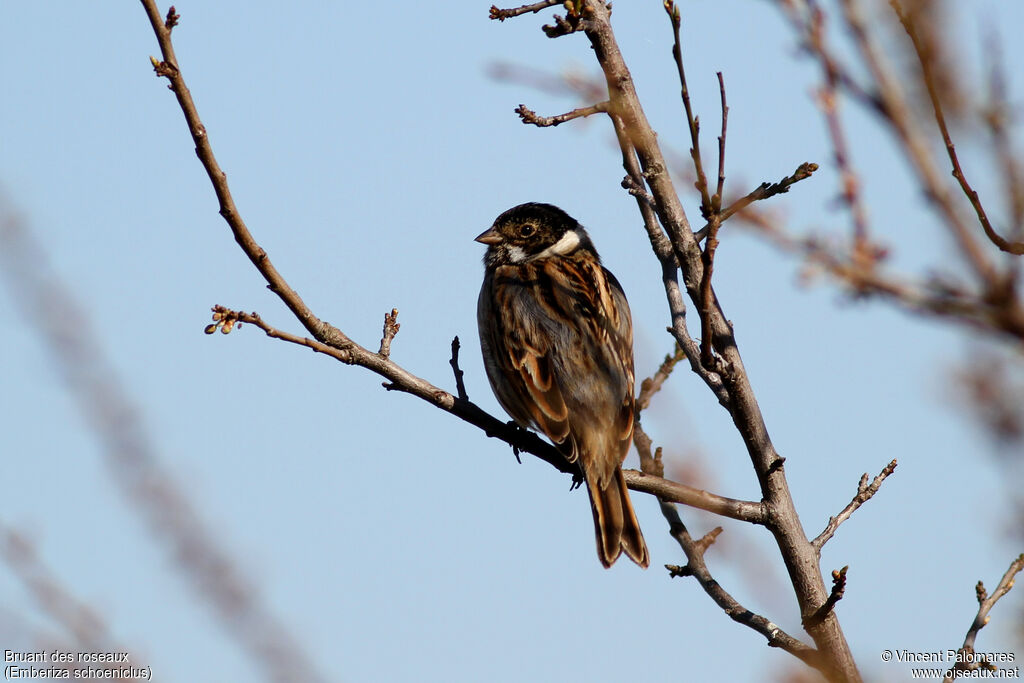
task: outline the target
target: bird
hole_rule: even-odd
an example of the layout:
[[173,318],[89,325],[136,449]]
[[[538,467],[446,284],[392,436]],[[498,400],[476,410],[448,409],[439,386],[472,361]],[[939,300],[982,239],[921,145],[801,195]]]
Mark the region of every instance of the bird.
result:
[[504,211],[475,241],[488,246],[483,258],[485,271],[477,308],[480,343],[488,380],[500,405],[520,427],[536,429],[546,435],[569,461],[580,464],[591,502],[599,560],[608,569],[623,552],[642,569],[649,565],[648,550],[629,496],[621,466],[632,441],[635,404],[632,321],[626,296],[613,274],[605,268],[585,228],[563,210],[551,204],[529,202]]

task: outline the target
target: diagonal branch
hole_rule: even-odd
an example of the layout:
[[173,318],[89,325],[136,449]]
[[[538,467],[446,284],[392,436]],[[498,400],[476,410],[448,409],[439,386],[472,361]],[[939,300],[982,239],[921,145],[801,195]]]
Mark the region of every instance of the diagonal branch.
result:
[[868,485],[868,473],[864,473],[858,485],[858,491],[851,501],[837,516],[831,517],[826,527],[811,543],[820,555],[821,549],[826,542],[831,539],[840,525],[848,519],[856,509],[875,495],[886,478],[893,473],[897,465],[897,460],[893,459]]
[[687,564],[683,566],[665,565],[671,576],[692,576],[719,607],[733,620],[755,631],[765,637],[769,646],[783,649],[812,667],[822,671],[828,671],[818,651],[785,632],[773,622],[743,606],[714,579],[704,560],[704,553],[721,531],[721,527],[717,527],[704,537],[698,540],[693,539],[680,517],[675,505],[663,501],[660,508],[670,526],[670,533],[679,544],[687,558]]
[[983,583],[979,581],[976,587],[979,609],[975,618],[967,633],[963,644],[957,651],[957,663],[944,680],[948,683],[957,678],[956,672],[985,668],[993,669],[993,665],[983,658],[973,656],[975,652],[974,645],[980,630],[989,623],[989,613],[996,603],[1013,588],[1016,574],[1024,570],[1024,554],[1020,554],[1010,565],[991,595],[987,593]]

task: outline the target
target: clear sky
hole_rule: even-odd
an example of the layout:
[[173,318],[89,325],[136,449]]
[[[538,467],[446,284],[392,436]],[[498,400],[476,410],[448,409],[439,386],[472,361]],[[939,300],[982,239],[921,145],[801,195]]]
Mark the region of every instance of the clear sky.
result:
[[[652,498],[633,494],[653,559],[646,573],[623,560],[608,572],[597,562],[586,496],[550,467],[529,457],[519,466],[508,447],[417,399],[381,389],[379,377],[243,329],[226,337],[201,333],[214,303],[256,312],[281,329],[301,331],[232,241],[174,99],[148,63],[159,52],[140,3],[3,3],[0,7],[0,186],[72,292],[137,410],[160,461],[268,610],[286,625],[326,681],[763,680],[795,662],[725,616],[691,580],[668,578],[661,565],[684,562]],[[599,118],[543,130],[521,125],[512,110],[520,103],[550,115],[587,103],[490,78],[493,63],[596,74],[584,36],[547,40],[538,28],[552,13],[488,22],[488,3],[243,3],[179,3],[176,52],[240,211],[274,263],[318,315],[375,349],[385,311],[401,310],[391,357],[412,372],[452,390],[448,349],[458,334],[470,399],[499,416],[479,359],[475,315],[483,247],[472,240],[500,211],[524,201],[552,201],[584,223],[633,304],[638,378],[650,375],[671,345],[659,275],[632,199],[618,186],[623,174],[608,122]],[[823,570],[850,565],[846,597],[836,608],[863,672],[874,680],[904,680],[907,667],[879,662],[881,650],[935,651],[959,646],[976,610],[974,583],[994,584],[1020,549],[1011,537],[1010,488],[988,442],[955,401],[951,372],[977,349],[963,333],[893,311],[881,302],[851,303],[828,285],[800,286],[797,263],[727,223],[714,276],[807,531],[813,537],[852,497],[859,477],[898,457],[900,468],[824,549]],[[1,522],[29,536],[40,559],[162,681],[256,680],[267,670],[228,635],[120,487],[46,348],[6,291],[0,298]],[[794,230],[847,230],[823,125],[810,100],[818,72],[799,52],[772,2],[681,2],[688,74],[709,152],[718,126],[717,70],[724,71],[730,106],[727,188],[743,192],[814,160],[823,170],[773,202]],[[698,466],[715,492],[747,500],[760,497],[748,458],[726,414],[696,376],[680,367],[644,421],[673,470]],[[851,114],[850,130],[875,230],[893,248],[895,266],[912,270],[952,252],[869,117]],[[721,523],[726,530],[706,559],[717,579],[744,604],[805,639],[784,569],[768,533],[683,509],[695,534]],[[613,24],[660,142],[684,153],[688,145],[661,2],[616,2]],[[993,28],[1001,35],[1014,103],[1024,94],[1024,45],[1015,40],[1024,12],[1019,2],[976,1],[958,15],[966,73],[979,74],[978,49]],[[11,572],[0,567],[0,649],[27,649],[60,631]],[[998,604],[977,645],[983,651],[1013,651],[1023,592]],[[692,190],[683,190],[691,221],[700,218]]]

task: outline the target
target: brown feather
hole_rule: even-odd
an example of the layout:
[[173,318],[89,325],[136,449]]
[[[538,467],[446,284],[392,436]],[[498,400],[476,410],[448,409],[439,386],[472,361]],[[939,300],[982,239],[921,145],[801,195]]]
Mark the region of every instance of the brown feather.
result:
[[[623,552],[641,567],[649,566],[648,551],[620,468],[632,442],[634,406],[634,376],[632,350],[632,328],[627,300],[614,276],[603,267],[583,229],[576,224],[583,246],[574,251],[541,258],[512,260],[507,253],[489,260],[477,307],[483,354],[490,383],[501,405],[520,426],[537,428],[554,442],[571,462],[580,461],[592,506],[599,559],[608,568]],[[500,216],[494,227],[482,236],[493,251],[503,248],[502,229],[519,226],[503,224]]]

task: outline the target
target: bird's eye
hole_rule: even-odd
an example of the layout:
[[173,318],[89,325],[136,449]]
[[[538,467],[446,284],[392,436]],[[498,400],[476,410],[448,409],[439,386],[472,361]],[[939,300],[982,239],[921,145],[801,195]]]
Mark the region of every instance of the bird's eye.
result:
[[529,237],[534,233],[535,229],[533,225],[529,224],[525,224],[520,227],[519,232],[521,237]]

